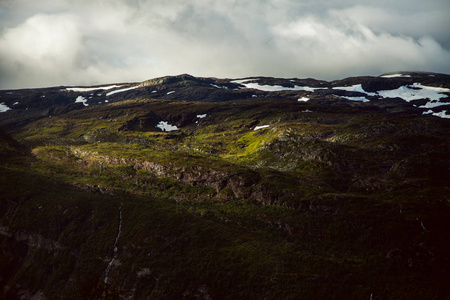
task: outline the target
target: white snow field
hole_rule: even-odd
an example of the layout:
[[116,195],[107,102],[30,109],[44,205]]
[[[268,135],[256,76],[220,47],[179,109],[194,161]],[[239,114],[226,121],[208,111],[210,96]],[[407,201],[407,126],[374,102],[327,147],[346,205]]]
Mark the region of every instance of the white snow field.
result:
[[432,101],[434,100],[438,101],[443,98],[448,96],[442,93],[450,93],[450,89],[446,88],[433,87],[421,85],[420,83],[415,83],[409,87],[408,85],[399,87],[398,89],[392,90],[384,90],[378,91],[378,95],[379,95],[385,98],[393,98],[398,97],[403,99],[408,102],[413,100],[424,99],[428,99]]
[[346,99],[348,100],[355,101],[366,102],[370,102],[370,100],[365,97],[357,97],[345,96],[341,96],[341,97]]
[[429,114],[439,117],[443,118],[447,118],[450,119],[450,114],[447,114],[447,110],[444,110],[440,112],[433,112],[433,110],[429,110],[425,112],[423,112],[423,115],[429,115]]
[[87,104],[87,100],[86,98],[82,96],[78,96],[75,101],[75,103],[83,103],[84,106],[89,106],[88,102]]
[[258,80],[256,79],[242,79],[238,80],[234,80],[231,82],[241,84],[245,86],[245,88],[261,90],[262,91],[272,92],[277,91],[306,91],[313,92],[318,89],[324,89],[322,88],[315,88],[306,86],[302,86],[286,87],[278,85],[261,85],[257,83],[251,82],[249,81]]
[[0,113],[6,112],[7,111],[12,109],[3,103],[0,103]]
[[111,86],[95,87],[80,87],[66,88],[67,91],[82,92],[86,92],[100,90],[106,90],[120,87],[122,86],[114,85],[109,85]]
[[398,73],[396,74],[390,74],[382,75],[379,77],[386,78],[391,78],[406,77],[411,77],[411,75],[406,75]]
[[353,92],[357,92],[364,93],[367,95],[371,96],[375,96],[377,94],[375,93],[366,92],[362,87],[362,84],[356,84],[352,86],[337,87],[333,87],[333,89],[349,91]]
[[126,88],[113,91],[110,92],[106,94],[106,96],[110,96],[114,94],[123,92],[135,89],[139,87],[140,86],[132,86],[134,87],[130,87]]
[[171,125],[167,122],[163,121],[161,121],[155,126],[161,130],[167,132],[178,130],[180,129],[177,126]]
[[270,127],[270,125],[264,125],[260,126],[256,126],[254,129],[254,131]]

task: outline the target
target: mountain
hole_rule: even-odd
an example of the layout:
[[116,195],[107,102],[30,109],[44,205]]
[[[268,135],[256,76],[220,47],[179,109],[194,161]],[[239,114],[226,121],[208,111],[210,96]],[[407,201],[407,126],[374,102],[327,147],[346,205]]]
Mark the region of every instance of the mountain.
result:
[[397,72],[374,77],[354,77],[330,82],[312,79],[255,77],[234,79],[200,78],[189,75],[169,76],[136,83],[119,83],[85,87],[62,87],[0,91],[0,296],[6,299],[322,299],[447,299],[450,295],[447,280],[450,276],[450,185],[450,75],[414,72]]
[[[361,102],[370,104],[365,106],[390,111],[407,111],[413,107],[418,108],[417,112],[449,118],[450,114],[449,105],[450,97],[449,75],[429,73],[413,73],[403,72],[382,75],[378,77],[357,77],[329,82],[311,79],[287,79],[260,77],[240,79],[236,80],[211,78],[199,78],[188,75],[171,76],[153,79],[139,83],[128,83],[86,87],[61,87],[40,89],[8,90],[0,91],[0,113],[3,127],[16,126],[39,118],[57,115],[89,106],[93,106],[130,99],[146,98],[182,101],[219,102],[239,100],[255,97],[265,99],[273,98],[331,105],[359,106]],[[350,100],[358,103],[350,103],[341,100]]]

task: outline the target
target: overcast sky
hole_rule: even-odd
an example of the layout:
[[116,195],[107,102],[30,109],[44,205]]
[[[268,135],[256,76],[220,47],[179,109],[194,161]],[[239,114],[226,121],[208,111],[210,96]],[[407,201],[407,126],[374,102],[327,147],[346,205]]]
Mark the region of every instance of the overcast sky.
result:
[[359,75],[379,75],[386,72],[402,70],[415,70],[450,73],[450,0],[378,0],[374,1],[354,0],[57,0],[0,0],[0,89],[68,85],[89,85],[116,82],[134,82],[161,76],[188,73],[193,75],[235,78],[248,76],[307,77],[330,80]]

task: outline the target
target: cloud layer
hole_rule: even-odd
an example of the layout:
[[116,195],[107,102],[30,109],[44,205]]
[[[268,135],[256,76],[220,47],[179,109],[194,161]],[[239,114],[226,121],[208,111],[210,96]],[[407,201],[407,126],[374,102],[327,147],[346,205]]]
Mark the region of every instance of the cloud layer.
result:
[[336,79],[354,75],[374,75],[395,70],[418,70],[450,73],[450,38],[448,34],[450,5],[447,0],[431,0],[425,3],[417,0],[380,1],[365,6],[366,1],[346,0],[322,1],[266,0],[262,1],[240,0],[219,1],[215,0],[108,0],[40,0],[5,0],[0,6],[0,89],[63,85],[88,85],[109,82],[140,81],[153,77],[185,73],[201,76],[232,77],[254,76],[313,77],[324,79]]

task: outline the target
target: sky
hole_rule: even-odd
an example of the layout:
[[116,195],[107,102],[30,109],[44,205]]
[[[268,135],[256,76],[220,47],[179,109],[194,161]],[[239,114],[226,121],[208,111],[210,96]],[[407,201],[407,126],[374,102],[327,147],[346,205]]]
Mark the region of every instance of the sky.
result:
[[374,1],[358,0],[61,0],[0,0],[0,89],[9,89],[58,86],[92,85],[105,83],[136,82],[162,76],[187,73],[196,76],[226,78],[261,76],[308,78],[331,80],[362,75],[376,75],[397,71],[426,71],[450,74],[450,0],[378,0]]

